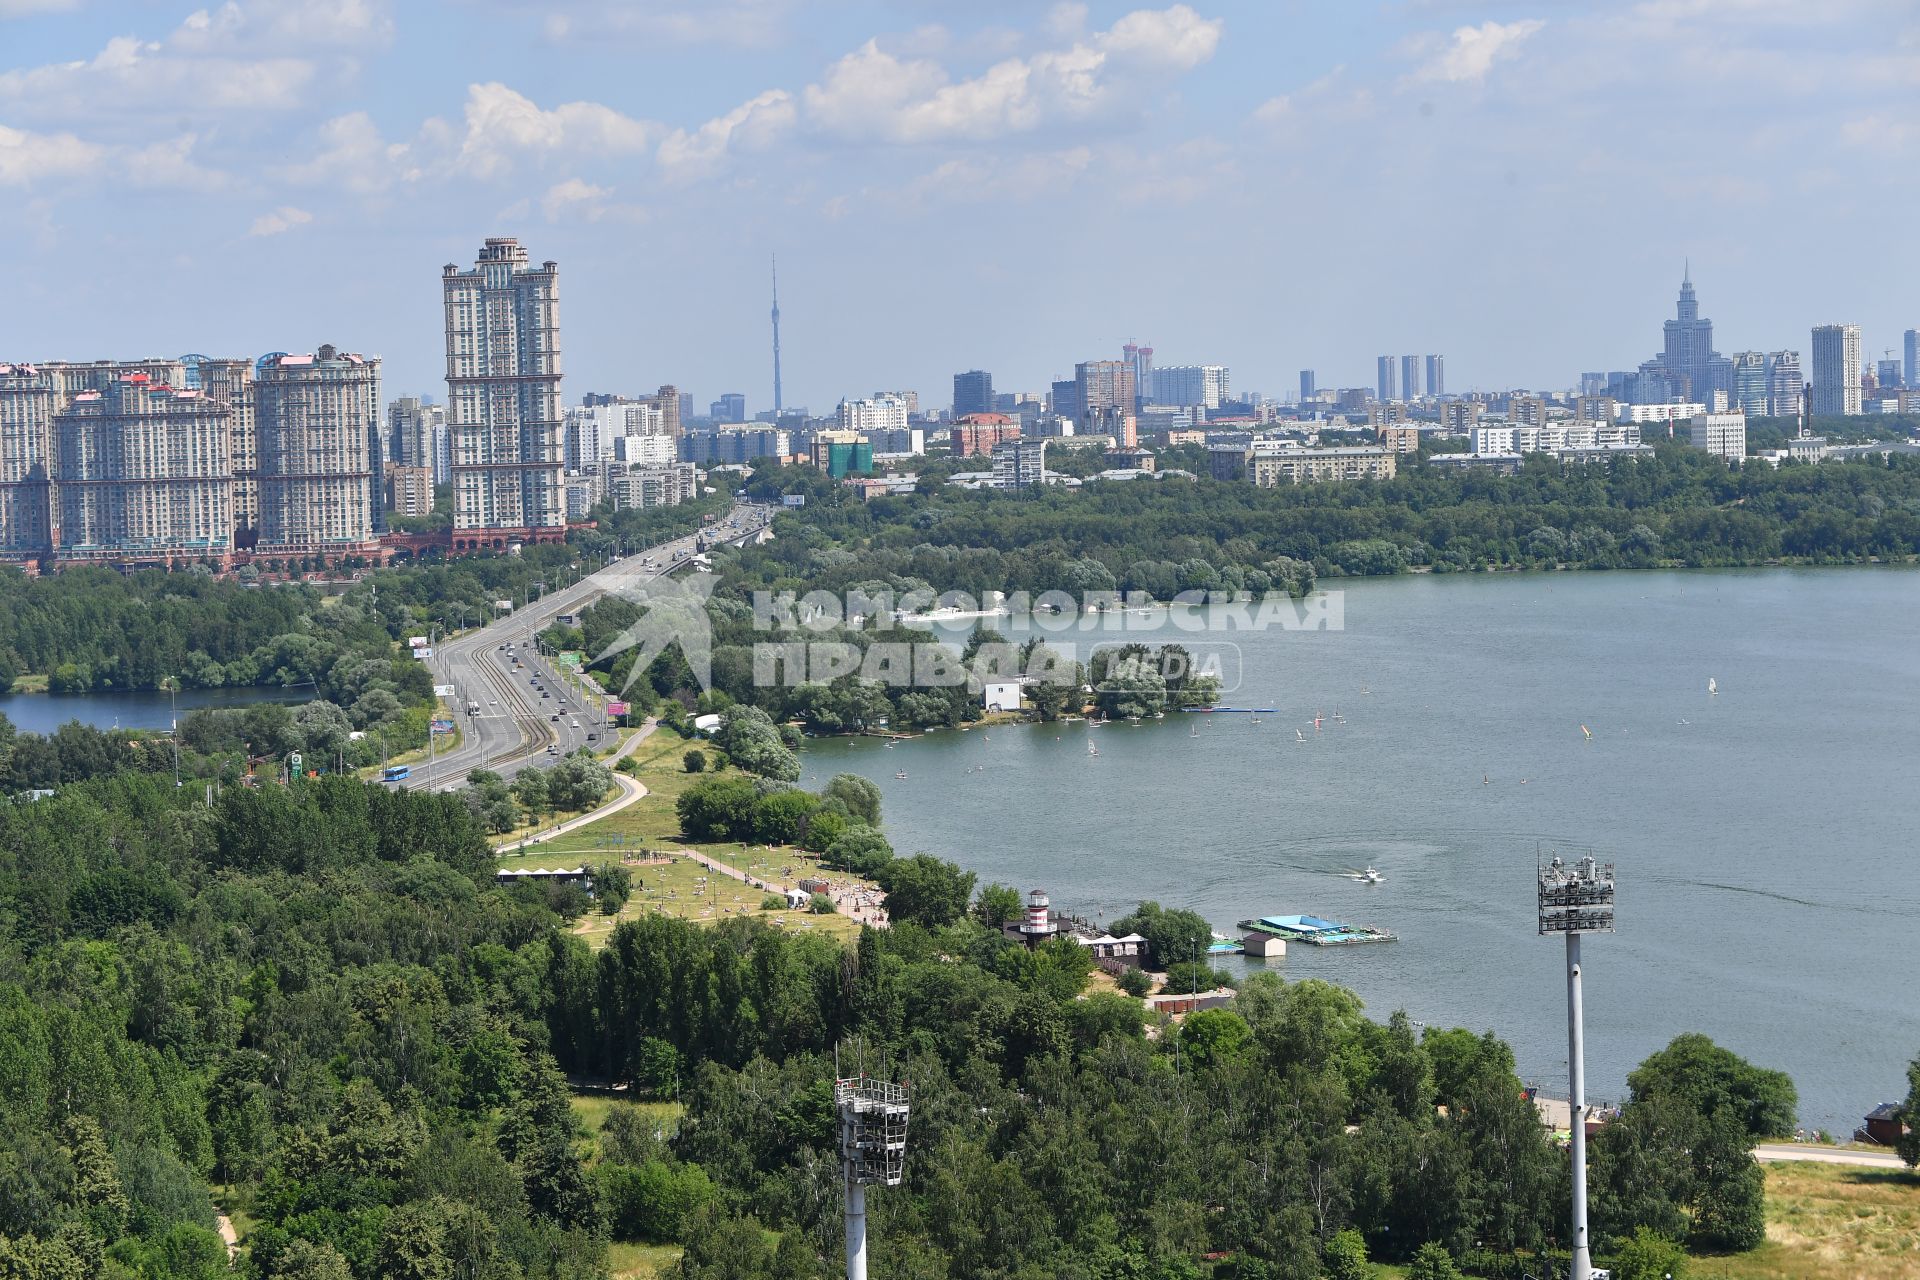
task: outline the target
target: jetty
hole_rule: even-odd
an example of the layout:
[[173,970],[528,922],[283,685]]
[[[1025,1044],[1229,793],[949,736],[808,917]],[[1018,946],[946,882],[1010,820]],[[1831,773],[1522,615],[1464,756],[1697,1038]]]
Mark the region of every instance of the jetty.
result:
[[1391,932],[1371,926],[1347,924],[1310,915],[1276,915],[1240,921],[1238,927],[1249,936],[1258,935],[1314,946],[1337,946],[1392,941],[1397,939]]

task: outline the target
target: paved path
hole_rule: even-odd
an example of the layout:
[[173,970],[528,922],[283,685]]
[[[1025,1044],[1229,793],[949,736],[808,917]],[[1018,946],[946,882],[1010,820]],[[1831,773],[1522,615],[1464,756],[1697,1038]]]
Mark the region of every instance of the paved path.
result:
[[1764,1162],[1778,1162],[1799,1161],[1898,1170],[1904,1170],[1907,1166],[1893,1151],[1869,1151],[1796,1143],[1762,1143],[1755,1148],[1755,1159]]
[[220,1236],[225,1245],[230,1262],[237,1256],[239,1249],[237,1233],[229,1216],[221,1212],[217,1217],[217,1229]]
[[[496,847],[496,853],[520,852],[533,845],[541,844],[618,812],[649,794],[647,787],[616,770],[613,775],[620,794],[599,806],[548,830],[516,839]],[[657,729],[657,720],[650,719],[607,760],[610,767],[616,765]]]

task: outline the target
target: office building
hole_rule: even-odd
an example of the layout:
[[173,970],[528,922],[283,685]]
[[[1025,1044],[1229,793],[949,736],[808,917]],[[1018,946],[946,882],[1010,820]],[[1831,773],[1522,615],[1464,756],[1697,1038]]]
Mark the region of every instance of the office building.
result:
[[1077,364],[1075,368],[1074,393],[1076,412],[1073,416],[1083,422],[1103,410],[1119,410],[1129,415],[1134,413],[1136,391],[1133,366],[1123,361],[1091,361]]
[[[1733,392],[1733,363],[1713,350],[1713,321],[1702,317],[1689,271],[1684,273],[1674,318],[1663,323],[1663,346],[1661,354],[1640,367],[1644,376],[1665,378],[1670,393],[1660,399],[1681,398],[1710,404],[1713,391]],[[1635,403],[1649,403],[1658,388],[1648,383],[1634,396]]]
[[1694,448],[1703,450],[1736,464],[1744,460],[1746,453],[1746,419],[1744,413],[1736,412],[1698,414],[1689,420],[1689,441]]
[[895,396],[890,395],[871,399],[841,401],[836,414],[838,427],[843,431],[905,430],[910,414],[907,402]]
[[449,419],[454,513],[453,546],[457,550],[528,540],[563,541],[565,529],[557,263],[532,266],[527,251],[514,238],[488,238],[470,272],[449,264],[443,269]]
[[1904,380],[1905,386],[1910,389],[1920,389],[1920,329],[1909,329],[1903,334]]
[[974,414],[963,417],[952,426],[950,454],[956,457],[989,456],[1000,442],[1021,438],[1023,428],[1010,417],[1002,414]]
[[264,552],[332,553],[366,549],[382,527],[379,359],[338,351],[329,344],[313,354],[277,354],[260,360],[255,383],[260,514],[258,549]]
[[1403,398],[1409,402],[1420,398],[1420,372],[1418,356],[1406,355],[1401,358],[1400,367],[1400,380]]
[[1430,354],[1425,357],[1426,375],[1426,395],[1437,399],[1445,394],[1444,355]]
[[55,390],[52,374],[35,366],[23,364],[0,364],[0,559],[17,560],[34,559],[51,554],[56,516],[53,491]]
[[1823,325],[1812,330],[1812,411],[1815,416],[1858,416],[1861,411],[1861,333],[1858,325]]
[[1044,482],[1046,441],[1042,439],[1014,439],[1000,442],[992,451],[993,465],[993,487],[1000,489],[1019,489]]
[[1798,351],[1777,351],[1768,356],[1768,413],[1776,417],[1796,417],[1802,412],[1805,384]]
[[1900,360],[1892,358],[1884,358],[1875,363],[1875,381],[1877,389],[1881,391],[1896,390],[1902,386],[1902,377]]
[[[792,433],[785,429],[768,426],[740,426],[724,428],[710,433],[689,433],[675,442],[682,462],[726,464],[749,464],[766,458],[787,459],[793,456],[795,449]],[[616,452],[625,447],[616,441]]]
[[858,431],[847,429],[820,431],[814,435],[810,451],[813,464],[834,479],[841,479],[850,474],[871,474],[874,470],[874,448]]
[[1377,358],[1376,399],[1384,403],[1398,398],[1394,362],[1392,356],[1382,355]]
[[1164,366],[1152,371],[1151,402],[1158,405],[1215,410],[1229,399],[1229,369],[1222,365]]
[[234,544],[231,487],[229,407],[198,391],[175,388],[136,371],[107,383],[103,389],[78,391],[54,420],[58,559],[67,561],[144,562],[168,565],[202,558],[229,564]]
[[709,416],[717,423],[728,424],[739,424],[747,421],[745,396],[741,393],[725,393],[711,404]]
[[1137,412],[1140,403],[1153,396],[1155,385],[1154,349],[1150,346],[1137,345],[1130,342],[1123,346],[1123,361],[1132,368],[1136,400],[1133,408]]
[[1316,375],[1313,369],[1302,369],[1299,373],[1299,399],[1302,404],[1308,403],[1314,399],[1316,394]]
[[1767,416],[1771,407],[1771,391],[1768,359],[1764,353],[1753,351],[1735,353],[1732,358],[1734,382],[1731,403],[1746,415],[1756,417]]
[[956,419],[970,414],[987,413],[996,411],[996,401],[991,372],[976,369],[953,375],[952,413]]

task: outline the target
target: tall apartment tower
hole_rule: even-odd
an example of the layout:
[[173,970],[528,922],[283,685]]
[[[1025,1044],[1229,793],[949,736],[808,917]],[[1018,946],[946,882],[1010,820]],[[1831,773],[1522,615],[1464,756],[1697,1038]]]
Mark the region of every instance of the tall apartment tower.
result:
[[1858,325],[1825,325],[1812,329],[1812,413],[1817,416],[1858,416],[1861,412],[1861,331]]
[[1779,351],[1769,354],[1767,366],[1769,415],[1779,417],[1798,417],[1802,411],[1805,382],[1798,351]]
[[444,269],[448,409],[454,513],[453,549],[503,547],[514,540],[561,541],[565,534],[557,263],[548,261],[535,268],[516,238],[488,238],[470,272],[449,264]]
[[1734,381],[1732,400],[1733,407],[1750,417],[1766,417],[1770,410],[1772,395],[1768,359],[1764,353],[1754,351],[1738,352],[1732,357]]
[[982,369],[954,374],[952,410],[955,420],[969,414],[994,412],[994,393],[991,373]]
[[0,560],[36,559],[52,552],[56,514],[53,494],[55,390],[51,373],[31,365],[0,363]]
[[1910,329],[1904,332],[1904,383],[1907,388],[1920,388],[1920,329]]
[[402,466],[432,468],[431,411],[417,396],[403,396],[393,400],[387,407],[387,448],[384,455],[386,460]]
[[1409,401],[1417,399],[1420,394],[1420,372],[1418,356],[1406,355],[1401,358],[1400,367],[1400,379],[1403,398]]
[[334,555],[371,545],[382,522],[379,360],[322,346],[316,354],[278,354],[261,359],[255,387],[256,420],[259,434],[260,550]]
[[103,390],[80,390],[55,417],[59,560],[172,564],[205,558],[229,564],[234,543],[230,407],[198,390],[182,390],[135,371],[106,384]]
[[1381,354],[1377,359],[1377,378],[1376,397],[1378,401],[1385,403],[1398,398],[1393,357]]
[[237,545],[244,547],[252,545],[259,525],[259,509],[257,429],[253,389],[255,362],[245,359],[202,359],[198,365],[198,388],[212,400],[226,404],[229,410],[230,452],[233,476],[233,508]]
[[1077,364],[1075,368],[1075,382],[1076,416],[1086,421],[1103,411],[1112,410],[1126,416],[1133,416],[1136,392],[1133,366],[1124,361],[1091,361]]
[[1128,343],[1123,345],[1122,352],[1123,361],[1132,367],[1136,404],[1151,397],[1155,386],[1154,363],[1154,347]]
[[1444,356],[1437,354],[1430,354],[1425,357],[1426,377],[1426,393],[1429,397],[1438,398],[1444,395]]
[[1313,400],[1316,392],[1316,378],[1315,371],[1310,369],[1304,369],[1299,371],[1299,385],[1300,401],[1304,404]]

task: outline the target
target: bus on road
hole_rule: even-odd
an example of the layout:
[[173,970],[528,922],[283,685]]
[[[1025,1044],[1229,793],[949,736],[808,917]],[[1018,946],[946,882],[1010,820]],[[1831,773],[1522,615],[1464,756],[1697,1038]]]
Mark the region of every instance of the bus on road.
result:
[[407,779],[410,775],[410,767],[402,765],[386,766],[382,772],[382,782],[394,782]]

